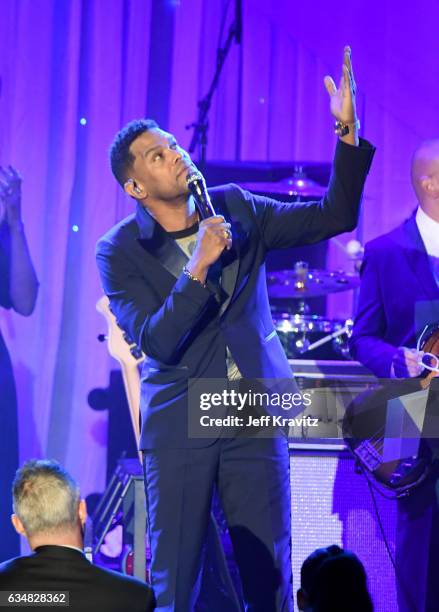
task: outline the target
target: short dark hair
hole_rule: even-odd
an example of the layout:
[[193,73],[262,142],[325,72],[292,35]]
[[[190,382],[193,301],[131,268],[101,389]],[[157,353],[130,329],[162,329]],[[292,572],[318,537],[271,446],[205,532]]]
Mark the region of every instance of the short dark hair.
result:
[[116,135],[110,147],[109,153],[111,168],[112,172],[119,184],[123,187],[129,177],[128,172],[134,161],[134,157],[129,149],[132,143],[138,136],[147,131],[159,128],[158,124],[153,119],[139,119],[131,121],[120,130]]
[[367,576],[363,565],[359,559],[354,553],[342,549],[336,545],[332,545],[326,548],[316,549],[305,561],[301,570],[301,586],[306,592],[309,604],[314,612],[331,612],[335,609],[339,612],[347,612],[353,610],[357,612],[373,612],[373,606],[371,598],[367,588]]
[[336,545],[332,545],[325,548],[319,548],[312,552],[304,561],[301,568],[301,586],[306,592],[309,598],[311,596],[316,580],[317,574],[324,561],[330,557],[337,556],[343,554],[343,549]]

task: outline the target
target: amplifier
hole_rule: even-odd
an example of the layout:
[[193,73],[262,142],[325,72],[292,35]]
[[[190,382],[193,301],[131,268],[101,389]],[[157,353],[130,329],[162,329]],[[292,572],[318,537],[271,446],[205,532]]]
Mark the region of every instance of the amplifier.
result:
[[318,425],[314,428],[303,425],[296,425],[290,428],[289,435],[291,448],[304,448],[329,451],[343,450],[345,446],[341,433],[341,424],[347,406],[356,395],[376,385],[376,379],[374,375],[357,361],[315,360],[301,360],[291,359],[289,361],[300,391],[311,394],[311,404],[300,416],[318,419]]
[[339,360],[328,360],[290,359],[289,362],[296,377],[307,379],[349,380],[361,384],[369,383],[377,380],[375,376],[366,368],[357,361]]
[[[379,527],[370,492],[364,475],[356,472],[354,458],[347,451],[331,452],[307,448],[304,444],[290,450],[290,472],[292,511],[292,561],[294,590],[300,587],[300,567],[306,557],[317,548],[335,544],[354,552],[364,564],[368,578],[368,585],[374,604],[374,612],[397,612],[395,574]],[[397,506],[395,501],[384,498],[375,492],[375,496],[379,513],[387,540],[394,557],[395,551],[396,519]]]

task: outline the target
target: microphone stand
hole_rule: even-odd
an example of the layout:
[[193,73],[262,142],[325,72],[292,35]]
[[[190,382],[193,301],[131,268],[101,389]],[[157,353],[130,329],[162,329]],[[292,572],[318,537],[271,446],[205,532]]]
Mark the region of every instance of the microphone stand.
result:
[[234,39],[239,43],[241,34],[239,25],[236,19],[231,24],[225,44],[217,50],[217,57],[216,70],[211,84],[207,94],[202,99],[198,101],[198,116],[196,121],[185,126],[188,129],[194,128],[194,132],[188,149],[189,153],[193,153],[198,145],[199,148],[199,158],[198,162],[201,170],[204,170],[206,159],[206,154],[208,138],[208,130],[209,126],[208,117],[214,92],[216,90],[223,67],[232,43]]

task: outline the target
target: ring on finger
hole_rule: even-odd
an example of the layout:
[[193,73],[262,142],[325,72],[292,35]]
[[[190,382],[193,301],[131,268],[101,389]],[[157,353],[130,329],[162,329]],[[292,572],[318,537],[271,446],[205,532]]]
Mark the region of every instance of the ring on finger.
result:
[[232,235],[230,230],[228,229],[224,229],[224,237],[229,240],[230,238],[231,240]]

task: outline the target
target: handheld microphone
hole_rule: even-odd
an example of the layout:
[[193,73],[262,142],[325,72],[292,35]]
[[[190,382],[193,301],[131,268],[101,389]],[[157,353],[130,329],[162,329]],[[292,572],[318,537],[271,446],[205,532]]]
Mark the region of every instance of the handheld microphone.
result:
[[196,169],[189,171],[186,179],[187,185],[194,198],[197,210],[201,220],[208,218],[216,214],[209,196],[203,175]]

